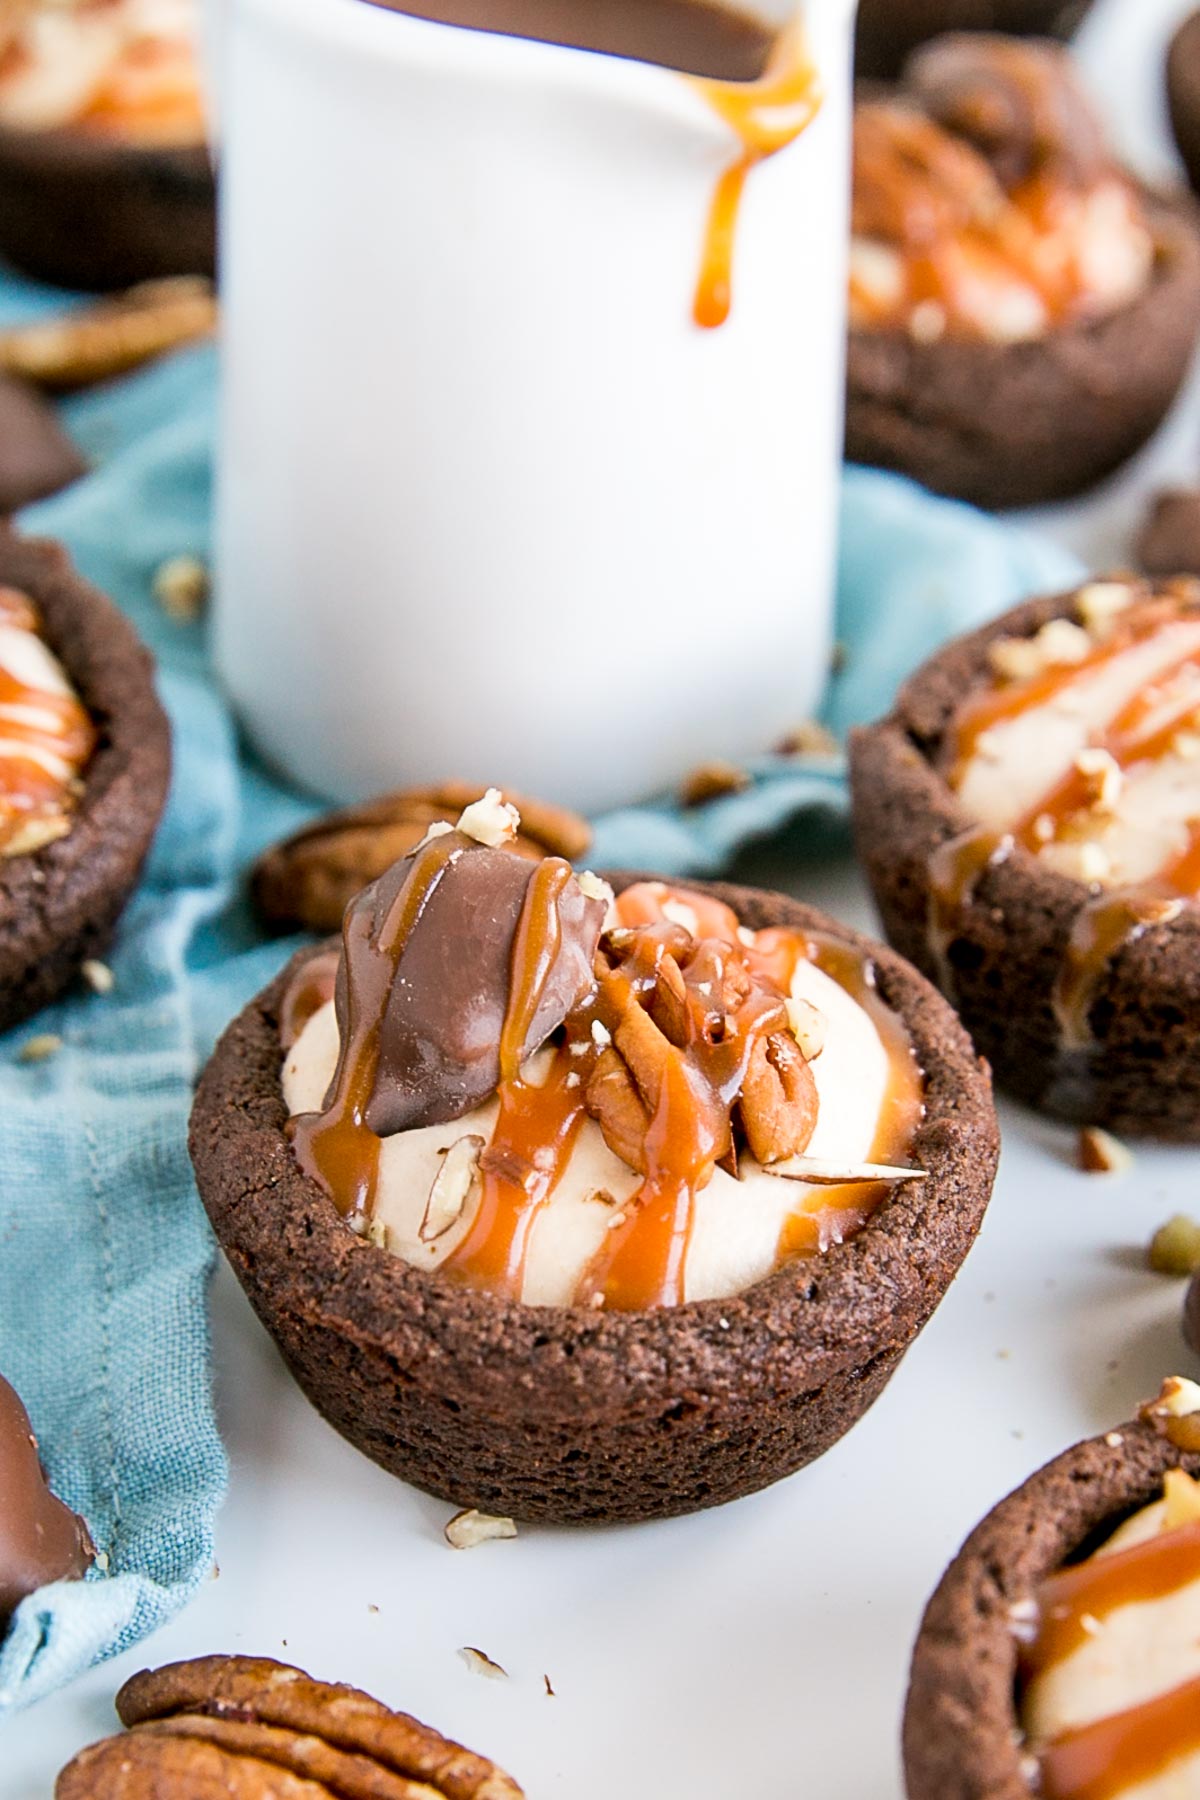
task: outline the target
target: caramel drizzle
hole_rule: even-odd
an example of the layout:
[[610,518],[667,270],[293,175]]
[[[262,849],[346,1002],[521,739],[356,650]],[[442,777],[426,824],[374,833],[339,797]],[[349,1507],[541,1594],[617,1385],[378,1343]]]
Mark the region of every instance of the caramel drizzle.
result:
[[1080,1648],[1090,1637],[1095,1621],[1103,1621],[1120,1607],[1164,1599],[1200,1579],[1200,1524],[1199,1520],[1062,1569],[1042,1583],[1038,1592],[1038,1630],[1033,1642],[1021,1651],[1026,1673],[1035,1674],[1051,1668]]
[[[88,713],[76,696],[33,687],[0,665],[0,740],[14,750],[0,755],[0,853],[36,819],[58,820],[73,810],[76,802],[75,784],[96,745],[96,730]],[[0,587],[0,624],[40,637],[41,619],[32,601],[18,590]],[[45,757],[59,767],[46,767]]]
[[499,1113],[492,1137],[480,1160],[481,1197],[466,1235],[440,1266],[449,1278],[519,1299],[532,1229],[565,1170],[584,1118],[584,1084],[571,1040],[555,1050],[547,1079],[540,1087],[522,1076],[520,1058],[557,954],[560,932],[557,903],[572,873],[568,863],[553,857],[539,864],[528,886],[514,942],[511,987],[500,1041]]
[[349,908],[343,924],[343,954],[346,965],[363,969],[362,982],[348,983],[344,1040],[333,1095],[323,1113],[298,1115],[291,1123],[295,1153],[303,1171],[322,1186],[342,1215],[371,1214],[378,1184],[381,1142],[364,1120],[377,1077],[382,1026],[396,969],[410,935],[447,868],[463,849],[453,833],[431,839],[414,853],[411,872],[375,935],[367,909]]
[[1070,1731],[1050,1745],[1040,1756],[1040,1789],[1044,1800],[1111,1800],[1144,1783],[1190,1753],[1200,1752],[1200,1676],[1162,1695],[1123,1712]]
[[[1191,825],[1185,846],[1151,881],[1102,893],[1079,910],[1075,917],[1051,999],[1066,1052],[1085,1052],[1094,1045],[1089,1020],[1098,986],[1113,959],[1147,930],[1175,918],[1183,902],[1200,894],[1200,823]],[[984,870],[1019,844],[1035,855],[1044,842],[1045,820],[1053,836],[1088,803],[1087,777],[1072,767],[1004,833],[977,826],[940,847],[930,860],[930,946],[938,962],[940,986],[952,994],[955,979],[946,954]],[[1140,606],[1080,662],[1051,668],[1030,679],[979,695],[959,714],[954,733],[954,786],[986,732],[1060,697],[1084,674],[1100,669],[1179,614],[1175,602],[1165,601]],[[1163,711],[1162,694],[1172,681],[1200,667],[1200,651],[1182,651],[1091,740],[1091,746],[1105,750],[1123,772],[1167,754],[1179,729],[1196,714],[1195,696]]]
[[1007,858],[1013,847],[1013,838],[1008,834],[977,826],[946,840],[931,853],[927,867],[929,889],[928,902],[927,937],[936,966],[938,984],[946,994],[954,995],[955,972],[949,958],[950,947],[961,930],[964,913],[973,900],[976,890],[986,871]]
[[[904,1022],[878,992],[875,965],[871,958],[828,936],[815,934],[801,941],[808,959],[846,991],[869,1016],[886,1050],[889,1075],[868,1159],[894,1165],[907,1156],[925,1111],[925,1080]],[[886,1182],[857,1182],[822,1188],[809,1209],[791,1214],[783,1225],[778,1252],[781,1262],[795,1256],[821,1254],[855,1234],[889,1194]],[[771,939],[774,934],[766,931],[759,939]],[[791,971],[787,979],[787,991],[791,990]]]
[[767,67],[759,80],[738,83],[690,77],[712,109],[734,130],[742,145],[739,155],[720,176],[711,204],[693,310],[696,324],[708,330],[722,326],[732,309],[734,251],[742,198],[749,173],[757,164],[780,152],[802,135],[819,111],[824,97],[819,76],[808,53],[802,28],[798,22],[779,36]]
[[[781,992],[773,987],[755,989],[735,1012],[727,1015],[711,998],[722,990],[726,953],[736,945],[702,938],[685,982],[683,1047],[669,1046],[656,1092],[644,1095],[652,1114],[644,1145],[645,1177],[579,1284],[576,1303],[630,1311],[684,1303],[686,1262],[695,1220],[695,1200],[730,1147],[729,1112],[742,1089],[757,1043],[788,1026]],[[614,1035],[644,992],[655,984],[658,965],[673,941],[671,925],[647,929],[636,949],[631,972],[610,969],[601,977],[597,1012]]]
[[1063,1049],[1069,1052],[1087,1052],[1095,1042],[1089,1023],[1091,1011],[1102,976],[1119,953],[1142,937],[1148,929],[1171,921],[1180,912],[1182,901],[1142,887],[1108,892],[1082,907],[1075,916],[1054,985],[1051,1002],[1060,1028]]

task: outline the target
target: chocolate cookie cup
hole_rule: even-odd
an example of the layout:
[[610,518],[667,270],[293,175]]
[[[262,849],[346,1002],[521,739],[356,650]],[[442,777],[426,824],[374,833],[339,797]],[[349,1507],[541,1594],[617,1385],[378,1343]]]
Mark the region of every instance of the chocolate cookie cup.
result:
[[1069,37],[1089,10],[1090,0],[967,0],[859,0],[855,42],[855,69],[860,78],[889,79],[898,74],[910,51],[921,43],[944,32],[969,30]]
[[59,659],[96,728],[96,745],[84,772],[82,791],[67,834],[28,852],[0,856],[0,1029],[10,1028],[55,998],[75,977],[83,961],[103,951],[140,872],[165,802],[170,768],[169,725],[153,687],[151,658],[129,623],[109,599],[76,572],[63,549],[52,542],[26,539],[0,526],[0,584],[29,596],[39,609],[45,641]]
[[0,254],[25,273],[61,286],[100,291],[129,286],[143,280],[180,274],[213,275],[215,268],[215,187],[209,155],[204,145],[148,146],[97,138],[81,131],[65,128],[39,132],[0,129]]
[[[737,1498],[781,1478],[828,1449],[873,1402],[952,1280],[981,1223],[994,1174],[998,1143],[989,1080],[952,1013],[926,982],[898,958],[784,896],[725,885],[689,884],[733,906],[744,925],[818,929],[874,959],[879,992],[903,1017],[926,1077],[926,1112],[912,1143],[912,1160],[928,1177],[892,1191],[854,1237],[811,1260],[789,1265],[736,1297],[633,1312],[520,1304],[422,1272],[350,1232],[321,1188],[303,1174],[284,1129],[279,1016],[287,970],[227,1030],[199,1084],[189,1143],[202,1199],[233,1268],[304,1392],[336,1429],[386,1469],[454,1503],[531,1520],[563,1522],[634,1520],[680,1514]],[[642,877],[617,876],[618,891]]]
[[1026,1800],[1041,1789],[1022,1738],[1016,1695],[1020,1645],[1016,1627],[1043,1581],[1095,1548],[1112,1529],[1160,1496],[1167,1471],[1178,1469],[1200,1477],[1200,1453],[1181,1450],[1147,1423],[1135,1422],[1078,1445],[1045,1466],[991,1512],[969,1537],[929,1602],[915,1647],[902,1732],[907,1800]]
[[1200,192],[1200,10],[1189,15],[1178,28],[1169,45],[1166,73],[1168,107],[1174,137],[1192,188]]
[[1060,326],[1040,338],[1004,343],[948,338],[923,343],[901,329],[852,330],[849,339],[846,445],[848,459],[908,474],[932,490],[996,510],[1068,498],[1096,484],[1136,452],[1160,425],[1184,378],[1200,325],[1200,245],[1191,201],[1140,190],[1156,245],[1149,287],[1126,307],[1107,316]]
[[1019,842],[1000,845],[968,815],[942,769],[952,721],[964,698],[990,678],[989,651],[998,640],[1031,638],[1050,621],[1073,619],[1079,594],[1070,592],[1028,601],[980,630],[950,643],[909,678],[888,718],[852,734],[850,759],[855,842],[889,941],[947,993],[1000,1086],[1045,1113],[1076,1123],[1103,1124],[1123,1134],[1184,1142],[1200,1141],[1200,909],[1192,903],[1132,910],[1104,916],[1105,891],[1047,866]]

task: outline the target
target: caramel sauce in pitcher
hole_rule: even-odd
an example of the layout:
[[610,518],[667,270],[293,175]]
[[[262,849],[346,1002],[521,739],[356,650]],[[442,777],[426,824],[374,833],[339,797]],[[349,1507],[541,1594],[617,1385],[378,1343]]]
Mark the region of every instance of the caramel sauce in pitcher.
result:
[[699,0],[372,0],[377,4],[437,23],[539,41],[653,64],[721,82],[750,84],[763,76],[777,35],[774,27],[751,10]]

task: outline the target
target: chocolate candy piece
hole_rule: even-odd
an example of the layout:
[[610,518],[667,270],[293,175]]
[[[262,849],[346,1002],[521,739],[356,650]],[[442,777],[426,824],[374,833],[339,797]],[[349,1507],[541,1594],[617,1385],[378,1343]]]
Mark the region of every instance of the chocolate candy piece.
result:
[[1002,182],[1009,187],[1048,167],[1060,181],[1084,186],[1103,174],[1110,162],[1098,116],[1077,75],[1069,51],[1048,42],[1025,43],[999,35],[961,32],[936,39],[914,53],[905,70],[905,83],[926,112],[945,128],[974,145],[991,163]]
[[22,1600],[42,1586],[62,1578],[81,1578],[93,1561],[95,1552],[86,1524],[49,1491],[39,1460],[36,1442],[26,1410],[13,1388],[0,1376],[0,1631]]
[[[531,1055],[592,990],[592,964],[607,905],[585,895],[565,862],[553,857],[537,865],[505,848],[490,848],[452,831],[401,861],[359,895],[346,913],[343,956],[335,998],[343,1052],[330,1094],[342,1094],[350,1061],[361,1064],[366,1036],[378,1026],[378,1058],[363,1117],[378,1136],[459,1118],[493,1093],[501,1080],[501,1039],[514,989],[524,987],[527,1016],[519,1041],[519,1061]],[[517,939],[535,881],[546,895],[545,933],[534,930],[527,957]],[[397,924],[408,909],[412,922],[397,935]]]
[[54,493],[85,474],[87,466],[79,450],[60,425],[53,409],[29,383],[12,377],[0,376],[0,515],[7,515],[34,501]]

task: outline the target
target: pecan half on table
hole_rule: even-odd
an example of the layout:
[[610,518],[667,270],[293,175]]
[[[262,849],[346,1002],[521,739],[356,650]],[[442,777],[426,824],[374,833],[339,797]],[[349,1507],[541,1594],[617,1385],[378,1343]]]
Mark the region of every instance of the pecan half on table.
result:
[[352,1687],[315,1680],[301,1670],[266,1659],[215,1655],[136,1674],[117,1694],[117,1712],[129,1730],[82,1751],[59,1775],[55,1800],[338,1800],[523,1800],[522,1790],[494,1764]]
[[[453,824],[465,808],[484,796],[485,784],[448,781],[437,785],[403,790],[326,814],[265,852],[252,868],[251,897],[263,921],[277,931],[303,928],[323,933],[339,930],[347,904],[359,891],[419,844],[434,823]],[[585,854],[592,838],[587,821],[572,811],[505,789],[505,798],[519,810],[522,826],[511,848],[536,861],[553,854],[573,862]]]

